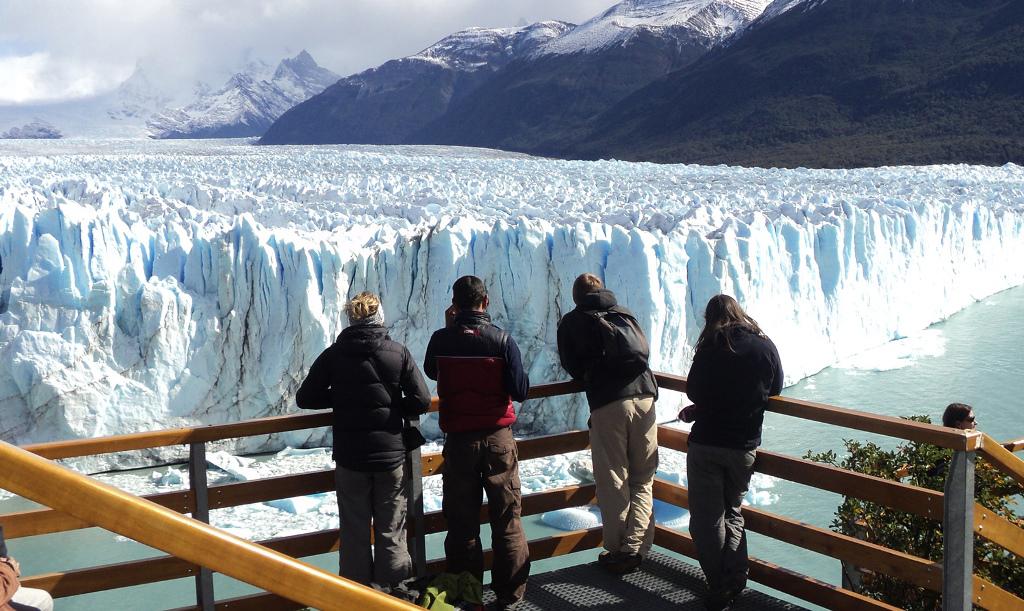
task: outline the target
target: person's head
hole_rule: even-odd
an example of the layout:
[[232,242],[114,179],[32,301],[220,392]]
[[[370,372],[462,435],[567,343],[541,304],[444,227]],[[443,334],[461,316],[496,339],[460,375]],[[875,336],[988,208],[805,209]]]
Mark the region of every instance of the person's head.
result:
[[958,429],[969,430],[975,429],[977,421],[972,406],[961,403],[951,403],[946,407],[942,418],[944,426]]
[[731,350],[732,346],[729,337],[729,332],[734,328],[744,328],[755,334],[764,336],[764,334],[754,319],[747,314],[733,297],[722,293],[711,298],[706,305],[704,317],[705,325],[698,340],[697,345],[714,344],[722,344]]
[[471,275],[460,277],[453,285],[452,290],[453,295],[452,302],[459,311],[485,311],[489,305],[486,287],[481,279]]
[[383,313],[379,297],[371,292],[366,291],[357,295],[345,304],[345,311],[348,317],[350,325],[361,324],[383,324]]
[[579,305],[586,295],[604,287],[602,281],[595,275],[591,273],[585,273],[578,276],[573,283],[572,294],[575,305]]

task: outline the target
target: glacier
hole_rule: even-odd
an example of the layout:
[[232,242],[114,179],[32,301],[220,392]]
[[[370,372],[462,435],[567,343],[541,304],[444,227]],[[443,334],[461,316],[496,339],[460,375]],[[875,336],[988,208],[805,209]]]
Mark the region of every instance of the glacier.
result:
[[[1024,167],[898,167],[858,170],[792,170],[549,160],[481,149],[397,146],[257,147],[246,141],[74,141],[0,143],[0,439],[20,444],[224,422],[294,412],[294,393],[311,363],[343,327],[342,307],[349,296],[366,289],[381,293],[392,336],[420,357],[450,298],[450,284],[462,274],[475,273],[489,285],[492,317],[518,340],[533,384],[565,379],[555,352],[556,321],[571,307],[571,282],[582,271],[597,272],[637,316],[651,340],[654,369],[686,374],[707,298],[721,291],[735,295],[777,343],[790,383],[874,346],[914,334],[979,299],[1024,281]],[[531,435],[585,427],[587,410],[580,397],[528,401],[521,409],[516,434]],[[329,432],[316,429],[230,442],[219,449],[253,452],[329,444]],[[660,421],[673,420],[681,396],[666,392],[659,404]],[[436,436],[436,423],[429,417],[424,428]]]

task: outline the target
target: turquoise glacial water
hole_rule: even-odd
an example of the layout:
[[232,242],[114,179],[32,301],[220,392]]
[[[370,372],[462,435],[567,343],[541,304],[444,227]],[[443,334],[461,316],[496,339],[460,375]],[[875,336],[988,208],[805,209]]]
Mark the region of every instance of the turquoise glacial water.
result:
[[[973,404],[982,429],[1001,440],[1024,437],[1024,406],[1020,389],[1024,364],[1024,286],[1001,293],[971,306],[920,335],[862,356],[843,366],[829,368],[783,391],[785,395],[881,414],[900,416],[923,414],[939,421],[944,406],[953,400]],[[30,537],[9,542],[12,554],[19,558],[27,575],[160,555],[154,549],[118,540],[97,528],[54,536]],[[771,414],[765,419],[764,448],[800,457],[808,451],[840,449],[845,436],[874,441],[892,447],[898,440]],[[192,580],[178,581],[60,600],[58,608],[62,611],[97,609],[130,611],[184,606],[195,600]],[[780,480],[771,491],[777,497],[767,509],[817,526],[828,527],[841,496]],[[828,582],[839,583],[839,561],[752,534],[750,544],[750,554]],[[535,571],[549,570],[566,564],[593,560],[596,550],[535,563]],[[251,592],[247,586],[218,576],[216,584],[219,599]],[[533,517],[526,522],[531,538],[559,533]],[[18,498],[0,502],[0,514],[31,506]],[[328,555],[310,560],[329,570],[337,570],[336,556]],[[441,536],[431,536],[428,547],[430,556],[440,555]]]

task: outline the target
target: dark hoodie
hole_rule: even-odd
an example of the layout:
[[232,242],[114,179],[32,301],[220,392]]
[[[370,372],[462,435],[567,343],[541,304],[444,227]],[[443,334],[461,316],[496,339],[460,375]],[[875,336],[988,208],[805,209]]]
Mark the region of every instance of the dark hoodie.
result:
[[617,400],[646,395],[657,398],[658,388],[653,373],[648,369],[637,375],[624,375],[619,371],[605,367],[602,357],[604,345],[599,324],[587,311],[616,311],[633,316],[627,309],[618,305],[614,293],[606,289],[599,289],[585,295],[575,309],[567,313],[559,322],[557,334],[559,355],[562,367],[575,379],[583,382],[589,406],[593,410]]
[[405,451],[401,434],[406,417],[415,417],[425,412],[429,406],[431,397],[419,370],[406,347],[390,339],[385,328],[379,325],[354,325],[345,329],[333,344],[316,359],[296,395],[296,403],[303,409],[334,409],[334,458],[339,466],[358,471],[388,471],[396,468],[404,461]]
[[742,327],[734,327],[728,332],[732,349],[724,345],[698,346],[687,380],[687,395],[697,407],[695,421],[690,434],[690,442],[749,451],[760,446],[763,417],[769,397],[782,392],[783,372],[777,349],[771,340]]

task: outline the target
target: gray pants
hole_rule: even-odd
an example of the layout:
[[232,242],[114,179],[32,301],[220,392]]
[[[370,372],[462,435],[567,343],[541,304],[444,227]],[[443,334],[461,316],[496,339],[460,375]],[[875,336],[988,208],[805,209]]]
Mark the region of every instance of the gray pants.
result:
[[[340,575],[368,586],[372,583],[384,586],[392,586],[412,576],[412,564],[406,543],[406,522],[405,465],[391,471],[367,472],[350,470],[340,466],[336,468],[335,476],[340,518]],[[373,536],[373,547],[371,550],[371,524]]]
[[590,436],[597,500],[602,514],[604,547],[611,552],[636,553],[646,555],[652,545],[655,532],[653,513],[653,481],[658,465],[657,424],[653,397],[640,396],[613,401],[592,411]]
[[743,587],[746,583],[748,559],[744,522],[741,512],[742,501],[749,487],[756,451],[748,451],[691,443],[687,455],[687,475],[690,509],[690,533],[697,549],[699,563],[707,579],[709,591],[718,592]]

